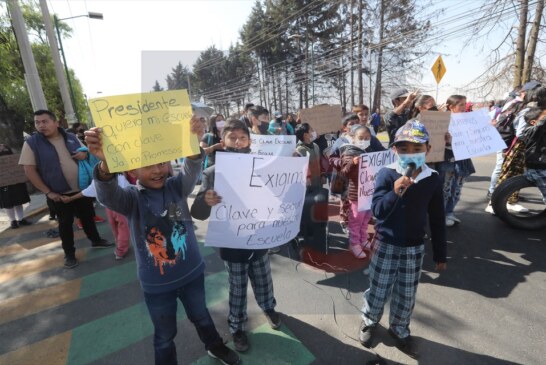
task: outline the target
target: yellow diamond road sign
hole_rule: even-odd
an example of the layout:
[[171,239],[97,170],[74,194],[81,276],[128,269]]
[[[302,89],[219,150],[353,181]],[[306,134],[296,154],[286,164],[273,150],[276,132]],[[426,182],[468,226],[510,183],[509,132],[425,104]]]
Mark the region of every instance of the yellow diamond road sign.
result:
[[432,73],[433,73],[437,83],[439,83],[445,74],[446,72],[446,68],[441,56],[438,56],[431,69]]

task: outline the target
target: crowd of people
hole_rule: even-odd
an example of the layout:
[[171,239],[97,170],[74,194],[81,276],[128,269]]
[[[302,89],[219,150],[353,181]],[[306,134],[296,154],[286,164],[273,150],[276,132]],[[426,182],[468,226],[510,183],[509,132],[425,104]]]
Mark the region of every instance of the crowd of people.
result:
[[[200,141],[200,153],[183,159],[181,171],[175,174],[169,161],[120,173],[111,173],[102,150],[101,130],[95,127],[85,132],[79,125],[70,133],[61,128],[54,114],[44,109],[34,112],[36,132],[24,143],[20,160],[31,183],[51,200],[65,256],[64,266],[71,269],[78,265],[74,241],[73,222],[76,215],[93,248],[113,248],[116,260],[124,259],[132,243],[145,300],[154,328],[155,364],[176,364],[176,300],[181,301],[209,355],[227,364],[240,363],[239,355],[224,345],[205,304],[204,262],[198,249],[192,219],[207,220],[213,206],[223,201],[215,190],[215,165],[217,153],[250,153],[252,135],[294,135],[297,141],[293,156],[309,156],[306,197],[301,220],[300,235],[302,242],[326,234],[327,214],[318,220],[317,211],[328,204],[330,194],[338,197],[341,226],[348,236],[348,249],[357,260],[371,256],[369,271],[370,285],[364,294],[359,339],[363,346],[370,347],[387,301],[391,296],[389,330],[400,350],[412,357],[418,357],[418,350],[410,335],[409,326],[424,256],[425,237],[430,234],[436,270],[446,270],[446,228],[462,222],[455,213],[467,177],[476,172],[470,159],[455,160],[449,132],[445,136],[444,160],[427,166],[425,160],[430,148],[429,133],[419,120],[420,112],[437,110],[463,114],[473,109],[464,95],[451,95],[443,105],[438,105],[432,96],[399,88],[390,93],[393,109],[381,117],[378,109],[371,115],[367,105],[355,105],[349,113],[333,123],[339,126],[327,136],[318,136],[311,121],[278,112],[272,113],[262,106],[247,104],[240,116],[227,118],[216,113],[207,120],[193,116],[190,128]],[[540,188],[546,200],[546,163],[545,152],[546,88],[533,81],[514,91],[506,101],[490,104],[491,119],[507,143],[507,149],[498,152],[488,197],[499,183],[511,176],[523,173]],[[281,314],[277,312],[269,256],[276,250],[220,248],[219,253],[228,274],[229,296],[228,324],[236,352],[246,352],[250,345],[245,330],[247,316],[247,288],[249,279],[258,304],[273,329],[281,327]],[[359,167],[362,153],[381,151],[391,147],[399,159],[378,172],[371,210],[358,210]],[[23,218],[20,206],[28,201],[28,194],[19,186],[8,186],[0,191],[0,205],[7,210],[14,228],[29,223]],[[105,206],[116,243],[103,239],[97,231],[93,203],[95,197]],[[384,125],[390,142],[385,146],[376,136]],[[199,190],[191,208],[186,200],[199,182]],[[508,208],[521,211],[516,193]],[[371,221],[376,225],[374,239],[367,233]],[[12,152],[0,144],[0,155]]]

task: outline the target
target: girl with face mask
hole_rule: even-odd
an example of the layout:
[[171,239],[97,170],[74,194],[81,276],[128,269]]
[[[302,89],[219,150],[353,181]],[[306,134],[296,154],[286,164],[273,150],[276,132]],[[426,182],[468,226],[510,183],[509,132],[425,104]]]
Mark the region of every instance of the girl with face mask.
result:
[[348,179],[348,188],[347,197],[350,203],[350,208],[348,214],[349,244],[351,251],[355,258],[359,259],[363,259],[367,257],[365,250],[371,251],[371,244],[368,239],[368,224],[372,216],[371,210],[362,211],[358,211],[359,168],[361,160],[361,154],[367,152],[374,152],[384,150],[384,148],[378,140],[372,147],[372,136],[369,128],[361,125],[355,125],[351,131],[352,137],[352,144],[342,147],[341,164],[340,174]]
[[296,152],[301,156],[309,155],[308,184],[307,184],[309,188],[313,189],[322,187],[323,182],[323,175],[321,170],[319,146],[313,142],[317,137],[317,134],[308,123],[302,123],[296,130],[296,137],[298,141],[296,148]]
[[[454,210],[460,198],[465,179],[476,171],[475,170],[471,160],[467,159],[456,161],[451,146],[451,139],[450,136],[446,141],[446,147],[444,161],[436,165],[440,176],[444,178],[444,201],[446,216],[446,226],[450,227],[462,221],[454,215]],[[466,97],[461,95],[451,95],[447,100],[446,104],[447,110],[453,113],[463,113],[466,109]]]

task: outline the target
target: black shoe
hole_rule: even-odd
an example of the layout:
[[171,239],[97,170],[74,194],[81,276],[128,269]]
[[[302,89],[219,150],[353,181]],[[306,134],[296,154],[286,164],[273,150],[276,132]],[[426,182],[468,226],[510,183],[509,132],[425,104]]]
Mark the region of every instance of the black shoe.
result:
[[71,269],[79,265],[79,263],[75,256],[65,256],[64,261],[64,267],[70,269]]
[[364,321],[361,322],[359,333],[359,340],[362,346],[366,347],[367,348],[371,348],[374,335],[376,328],[376,326],[366,326],[364,322]]
[[113,247],[116,245],[113,243],[111,243],[104,239],[99,240],[101,241],[93,242],[92,244],[92,248],[108,248]]
[[10,228],[15,229],[17,229],[19,226],[17,221],[16,220],[12,220],[14,221],[11,221]]
[[228,365],[236,365],[240,363],[240,359],[236,352],[227,347],[221,340],[216,345],[212,346],[208,351],[208,355],[216,359],[220,360],[223,364]]
[[25,220],[27,219],[23,219],[19,221],[18,222],[19,226],[27,226],[32,224],[32,222]]
[[240,352],[244,352],[248,350],[249,346],[248,339],[246,334],[243,330],[239,330],[233,334],[233,340],[234,346],[236,351]]
[[419,356],[417,345],[413,339],[413,337],[409,336],[403,338],[399,338],[390,328],[389,333],[395,340],[395,346],[402,352],[414,359],[417,359]]
[[272,329],[276,329],[280,328],[281,324],[281,321],[280,314],[273,309],[272,309],[265,312],[264,313]]

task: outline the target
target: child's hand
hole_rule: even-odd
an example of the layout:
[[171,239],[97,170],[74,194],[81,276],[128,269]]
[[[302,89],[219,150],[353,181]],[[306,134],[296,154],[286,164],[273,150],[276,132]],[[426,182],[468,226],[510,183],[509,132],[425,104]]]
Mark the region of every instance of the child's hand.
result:
[[85,136],[85,140],[90,153],[96,156],[100,161],[106,161],[103,150],[102,142],[101,137],[102,130],[98,127],[94,127],[84,132]]
[[445,263],[436,263],[435,266],[435,271],[445,271],[447,268],[447,263],[443,262]]
[[357,156],[353,158],[353,163],[354,165],[358,165],[360,160],[360,158],[361,157]]
[[205,199],[206,204],[212,207],[213,206],[221,202],[222,201],[222,197],[217,194],[214,190],[210,190],[206,191],[204,199]]
[[406,189],[413,184],[413,182],[410,178],[406,176],[402,176],[394,182],[394,191],[396,195],[401,196],[402,196]]
[[83,151],[81,151],[74,153],[72,156],[73,159],[80,160],[85,160],[87,157],[87,152]]
[[198,116],[194,115],[193,115],[190,121],[190,127],[191,133],[196,134],[198,138],[199,141],[201,141],[204,134],[205,129],[203,124]]
[[66,204],[72,201],[73,200],[71,196],[61,195],[60,196],[60,200],[64,203]]

